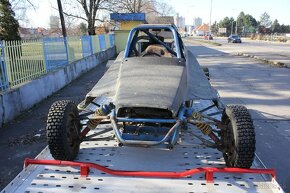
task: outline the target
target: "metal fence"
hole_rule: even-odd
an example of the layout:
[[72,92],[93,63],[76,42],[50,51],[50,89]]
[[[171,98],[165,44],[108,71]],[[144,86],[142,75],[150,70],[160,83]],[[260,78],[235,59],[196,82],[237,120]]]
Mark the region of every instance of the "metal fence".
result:
[[1,62],[0,67],[1,65],[0,70],[1,70],[0,75],[1,76],[0,79],[0,90],[3,91],[1,90],[6,90],[8,87],[8,80],[6,70],[6,64],[5,60],[4,47],[2,43],[0,41],[0,46],[1,52],[0,50],[1,58]]
[[86,57],[114,46],[114,34],[109,34],[107,35],[83,36],[79,37],[55,38],[46,38],[35,40],[7,41],[0,41],[0,53],[1,57],[0,72],[0,91],[4,91],[10,88],[18,85],[30,80],[32,80],[50,71]]
[[46,72],[44,63],[43,58],[43,52],[41,48],[41,40],[24,40],[22,41],[3,41],[4,53],[4,66],[6,63],[6,72],[8,79],[8,86],[12,87],[20,84],[29,80],[31,80],[42,75]]

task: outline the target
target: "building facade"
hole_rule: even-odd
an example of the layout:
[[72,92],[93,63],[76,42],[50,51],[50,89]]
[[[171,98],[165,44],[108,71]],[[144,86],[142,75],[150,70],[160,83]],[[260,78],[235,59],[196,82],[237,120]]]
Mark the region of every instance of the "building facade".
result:
[[193,19],[193,27],[194,25],[197,29],[197,27],[202,25],[202,18],[198,17],[197,17]]
[[185,27],[185,17],[179,16],[179,14],[176,14],[174,17],[174,22],[175,26],[179,29],[184,29]]

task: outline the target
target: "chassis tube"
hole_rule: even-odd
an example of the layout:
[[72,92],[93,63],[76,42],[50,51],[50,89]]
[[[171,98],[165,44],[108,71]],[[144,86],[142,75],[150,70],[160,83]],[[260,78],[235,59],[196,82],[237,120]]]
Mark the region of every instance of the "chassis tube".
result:
[[127,140],[123,139],[122,136],[121,132],[120,132],[116,122],[115,112],[113,111],[110,117],[111,123],[115,134],[119,142],[125,145],[144,145],[151,146],[158,145],[168,140],[169,137],[172,132],[176,132],[176,131],[180,125],[180,121],[178,119],[175,124],[171,129],[170,127],[170,129],[167,134],[166,134],[162,140],[158,141],[151,141]]
[[138,118],[116,118],[117,122],[129,122],[144,123],[142,122],[147,123],[174,123],[177,121],[174,119],[154,119]]

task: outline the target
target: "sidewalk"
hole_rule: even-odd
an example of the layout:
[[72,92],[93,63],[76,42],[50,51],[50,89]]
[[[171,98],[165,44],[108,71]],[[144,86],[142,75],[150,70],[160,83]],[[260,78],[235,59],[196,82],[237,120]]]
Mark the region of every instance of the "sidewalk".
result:
[[2,189],[22,170],[24,158],[33,158],[40,153],[41,150],[47,145],[46,138],[46,131],[45,131],[47,115],[49,108],[54,101],[67,99],[75,101],[76,103],[81,101],[107,70],[106,63],[104,63],[99,65],[90,71],[74,81],[65,87],[31,109],[21,115],[11,122],[7,124],[1,129],[0,141],[0,189]]

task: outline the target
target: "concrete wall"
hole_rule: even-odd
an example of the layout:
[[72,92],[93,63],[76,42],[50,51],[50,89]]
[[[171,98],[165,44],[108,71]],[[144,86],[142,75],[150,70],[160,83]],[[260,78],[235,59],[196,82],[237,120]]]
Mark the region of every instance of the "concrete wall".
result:
[[0,95],[0,127],[5,123],[6,123],[22,113],[24,111],[43,100],[55,92],[62,88],[81,75],[86,72],[100,64],[112,58],[116,55],[116,51],[115,47],[106,50],[77,61],[48,73],[45,75],[17,87]]

